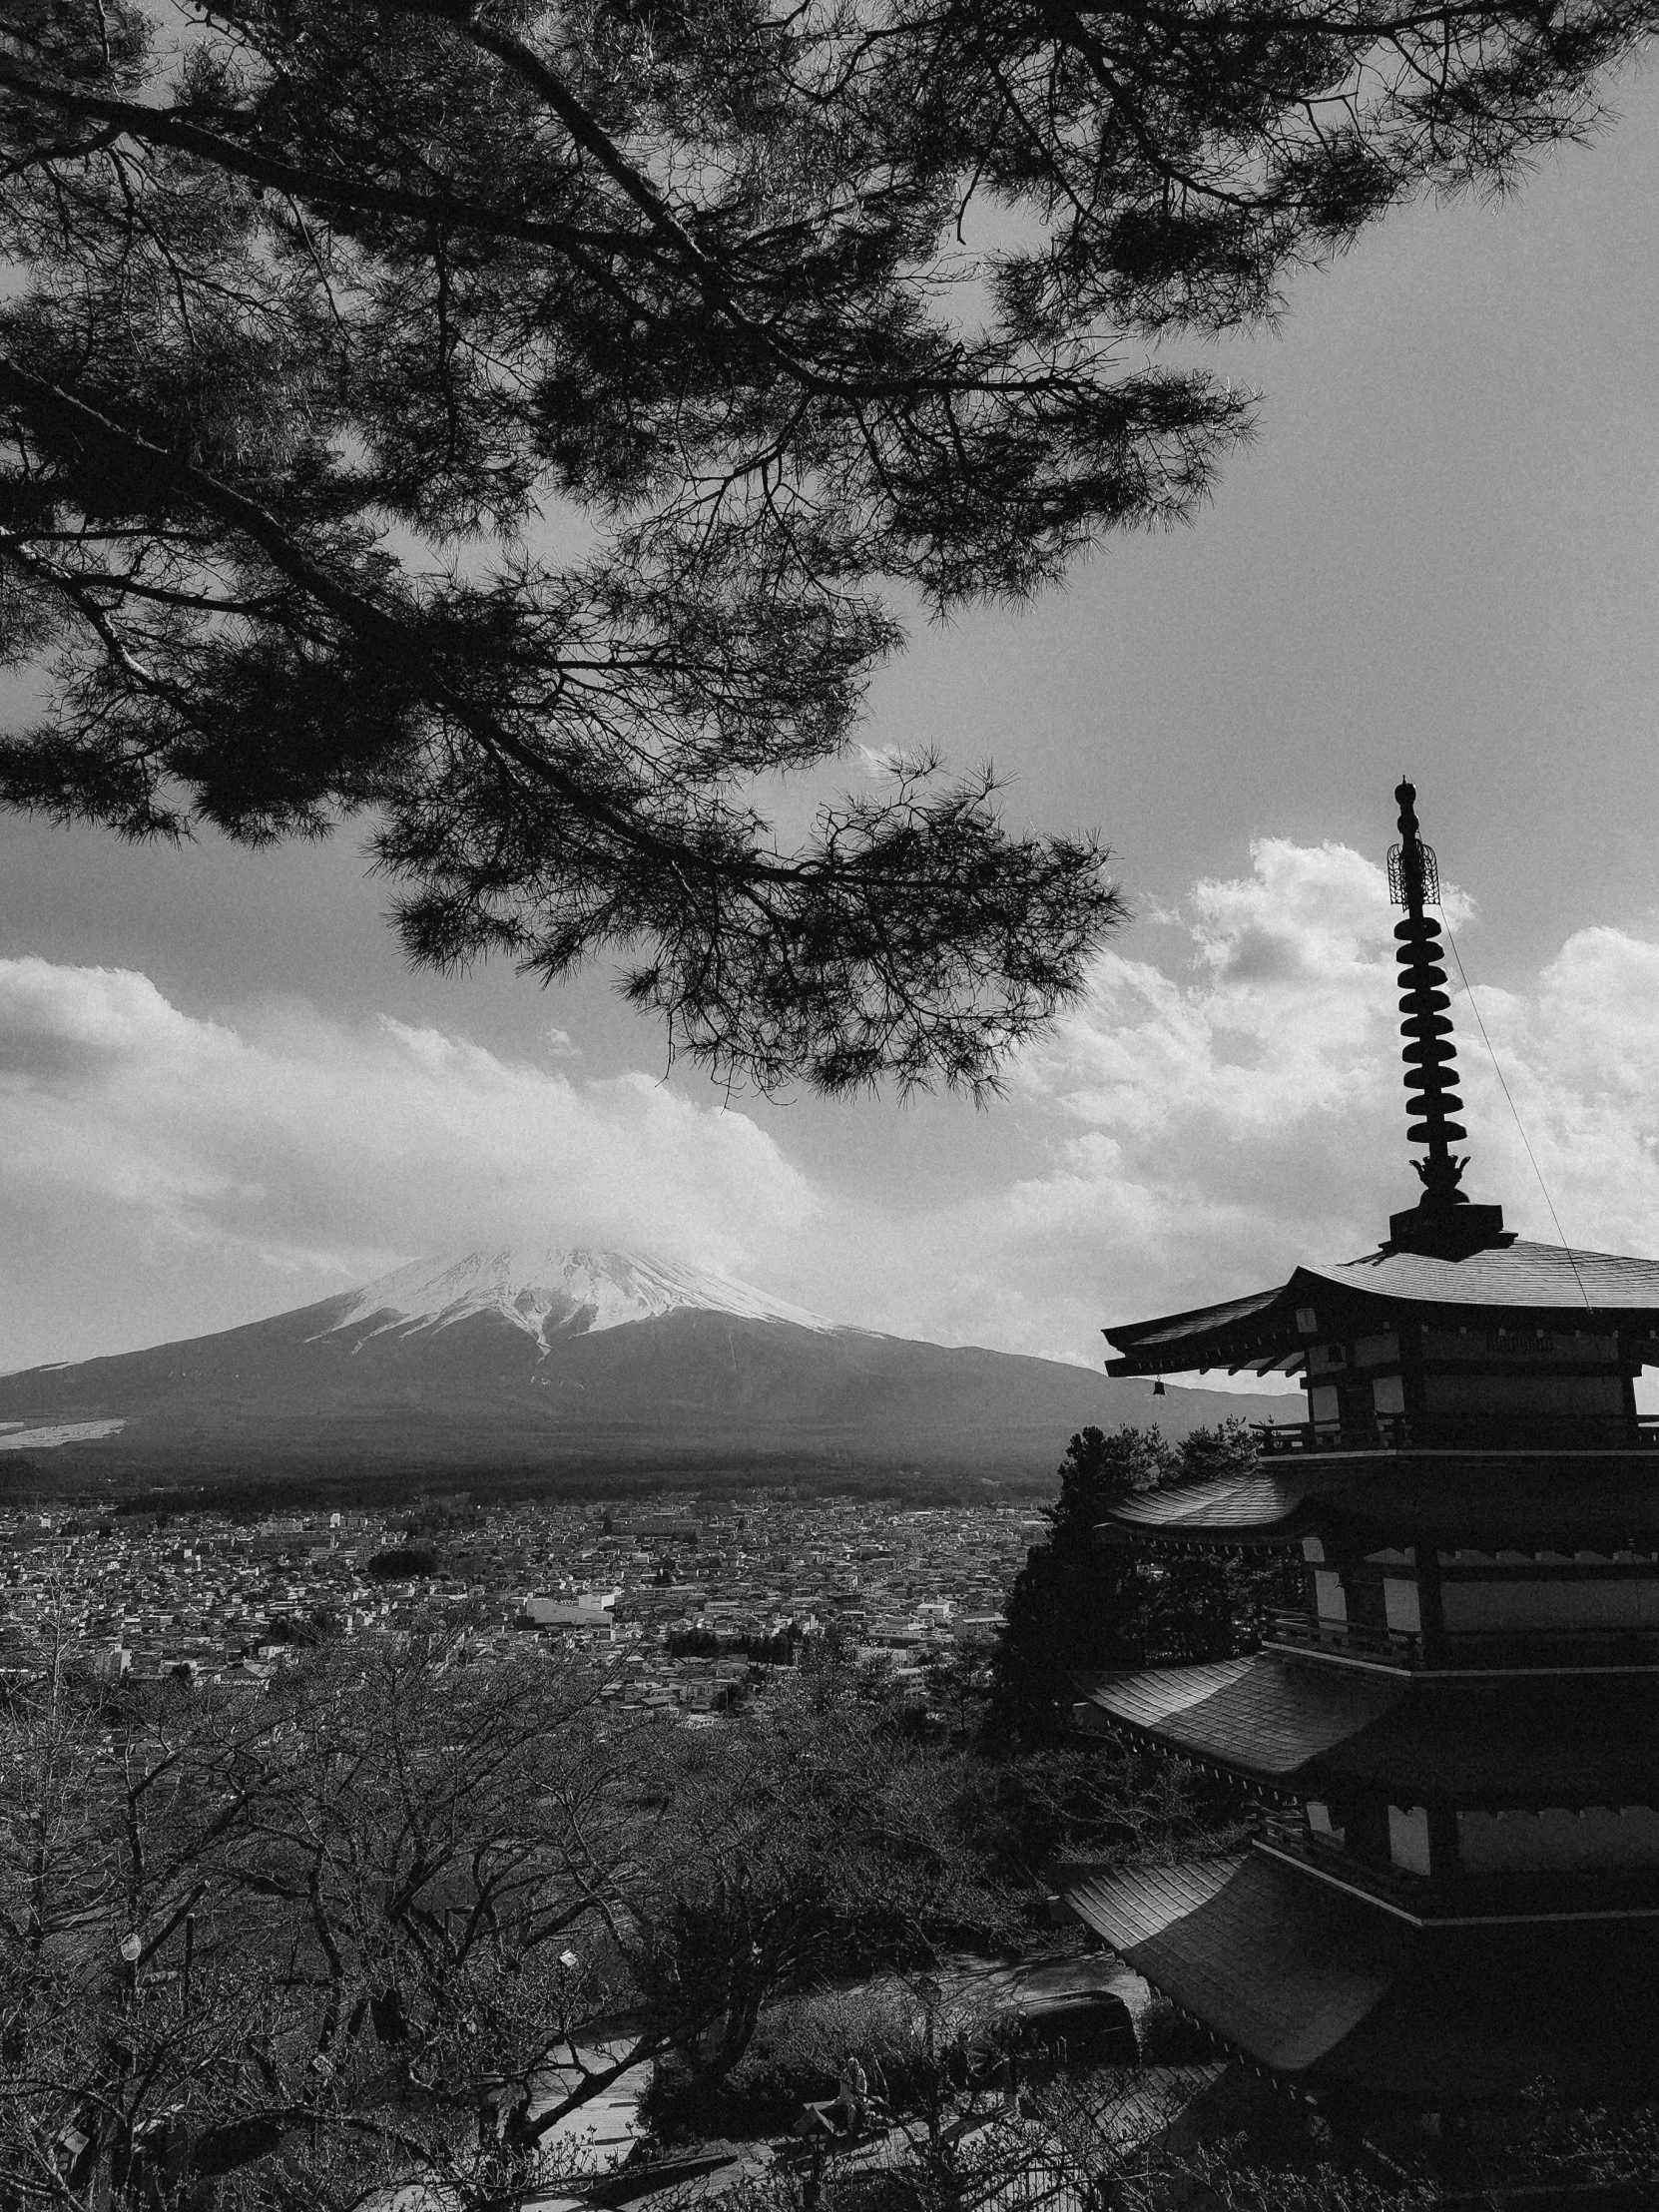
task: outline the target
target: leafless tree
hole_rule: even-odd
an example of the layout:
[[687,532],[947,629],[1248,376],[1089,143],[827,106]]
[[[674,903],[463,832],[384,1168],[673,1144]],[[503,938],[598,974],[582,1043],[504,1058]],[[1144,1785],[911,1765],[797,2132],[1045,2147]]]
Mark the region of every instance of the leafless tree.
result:
[[767,1993],[857,1948],[911,1944],[986,1908],[940,1797],[911,1749],[844,1688],[785,1698],[763,1717],[700,1737],[631,1718],[604,1697],[600,1673],[543,1657],[464,1662],[455,1644],[385,1639],[325,1647],[264,1698],[167,1688],[141,1694],[60,1672],[15,1696],[2,1733],[7,1789],[0,1839],[0,2197],[7,2210],[228,2205],[345,2212],[391,2184],[425,2185],[474,2212],[515,2204],[547,2170],[546,2145],[559,2125],[642,2060],[678,2050],[711,2076],[741,2056]]

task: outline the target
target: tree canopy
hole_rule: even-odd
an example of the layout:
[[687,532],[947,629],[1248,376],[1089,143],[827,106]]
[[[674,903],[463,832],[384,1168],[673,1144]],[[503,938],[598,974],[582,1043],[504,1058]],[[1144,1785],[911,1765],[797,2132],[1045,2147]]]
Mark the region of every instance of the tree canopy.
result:
[[396,2188],[422,2189],[461,2212],[502,2212],[564,2179],[557,2130],[637,2064],[674,2054],[696,2080],[716,2078],[742,2059],[763,2004],[776,1994],[880,1962],[932,1960],[941,1941],[1006,1934],[1010,1903],[969,1848],[953,1763],[931,1756],[841,1670],[820,1666],[780,1690],[763,1711],[709,1735],[665,1728],[606,1699],[603,1671],[545,1655],[468,1656],[467,1640],[435,1624],[407,1637],[363,1636],[313,1652],[266,1691],[123,1685],[85,1677],[70,1650],[48,1678],[13,1682],[0,1709],[0,2203],[9,2212],[346,2212]]
[[1200,1481],[1254,1467],[1258,1447],[1246,1420],[1193,1430],[1175,1446],[1156,1428],[1122,1427],[1111,1436],[1092,1426],[1071,1437],[1061,1469],[1059,1497],[1046,1513],[1052,1533],[1031,1550],[1010,1591],[993,1662],[990,1719],[995,1732],[1037,1745],[1070,1737],[1077,1672],[1151,1664],[1192,1663],[1232,1656],[1258,1642],[1260,1610],[1284,1597],[1282,1565],[1177,1553],[1150,1560],[1129,1544],[1101,1545],[1096,1532],[1107,1508],[1137,1491]]
[[0,0],[0,652],[41,706],[0,749],[0,800],[150,837],[209,823],[246,843],[316,832],[362,810],[411,955],[444,965],[500,950],[547,978],[617,948],[629,998],[666,1019],[674,1048],[758,1083],[990,1082],[1002,1055],[1079,988],[1089,951],[1122,913],[1094,837],[1012,832],[989,771],[958,785],[921,759],[823,807],[799,838],[777,832],[778,781],[842,753],[872,666],[899,641],[898,609],[1029,594],[1108,531],[1188,517],[1251,419],[1251,400],[1168,343],[1270,318],[1285,279],[1414,193],[1509,183],[1538,151],[1593,125],[1597,79],[1648,31],[1652,0]]

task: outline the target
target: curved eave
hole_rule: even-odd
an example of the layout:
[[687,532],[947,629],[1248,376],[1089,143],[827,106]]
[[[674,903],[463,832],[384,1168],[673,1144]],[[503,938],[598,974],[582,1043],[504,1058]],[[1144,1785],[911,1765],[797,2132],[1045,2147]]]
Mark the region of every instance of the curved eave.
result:
[[1312,1527],[1307,1514],[1311,1484],[1310,1471],[1298,1467],[1283,1472],[1263,1470],[1194,1484],[1137,1493],[1109,1507],[1096,1531],[1103,1541],[1190,1542],[1212,1546],[1289,1544]]
[[1542,1548],[1650,1551],[1659,1545],[1659,1466],[1652,1451],[1601,1454],[1405,1450],[1312,1455],[1265,1462],[1252,1473],[1134,1494],[1108,1507],[1096,1527],[1096,1541],[1110,1545],[1189,1546],[1213,1549],[1285,1547],[1310,1534],[1371,1549],[1386,1543],[1430,1542],[1441,1548]]
[[1523,2096],[1542,2078],[1570,2096],[1649,2091],[1659,2057],[1659,1927],[1636,1922],[1609,1929],[1415,1931],[1260,1853],[1186,1868],[1144,1868],[1084,1879],[1064,1892],[1072,1911],[1139,1973],[1233,2049],[1285,2079],[1362,2085],[1372,2094],[1450,2104]]
[[1432,1684],[1265,1651],[1249,1657],[1184,1667],[1116,1671],[1075,1677],[1082,1707],[1116,1733],[1281,1796],[1298,1797],[1354,1788],[1399,1803],[1433,1803],[1491,1811],[1659,1806],[1659,1683],[1611,1687],[1598,1677],[1501,1683],[1434,1680]]
[[1106,1373],[1114,1377],[1150,1377],[1213,1368],[1254,1368],[1264,1373],[1290,1360],[1299,1366],[1307,1340],[1296,1329],[1294,1304],[1288,1304],[1296,1278],[1292,1283],[1239,1300],[1102,1331],[1119,1356],[1107,1362]]
[[1183,1523],[1170,1526],[1111,1521],[1099,1525],[1094,1532],[1097,1544],[1108,1547],[1141,1546],[1155,1553],[1172,1549],[1204,1550],[1213,1552],[1294,1550],[1303,1535],[1315,1531],[1317,1523],[1298,1509],[1298,1514],[1270,1524],[1244,1523],[1235,1524]]
[[1409,1694],[1409,1683],[1399,1678],[1261,1654],[1199,1666],[1114,1672],[1078,1679],[1084,1702],[1132,1738],[1277,1792],[1293,1793],[1322,1757],[1366,1730]]
[[[1180,1867],[1137,1869],[1093,1878],[1065,1891],[1069,1908],[1118,1955],[1235,2050],[1283,2077],[1298,2078],[1328,2055],[1383,1998],[1408,1953],[1408,1939],[1378,1916],[1332,1901],[1256,1853]],[[1332,1943],[1333,1922],[1347,1941]]]
[[[1310,1341],[1382,1330],[1406,1319],[1476,1328],[1523,1323],[1549,1331],[1591,1329],[1652,1339],[1654,1363],[1659,1364],[1659,1262],[1519,1242],[1452,1261],[1404,1252],[1379,1251],[1342,1264],[1300,1266],[1280,1288],[1212,1306],[1109,1328],[1102,1332],[1117,1354],[1105,1371],[1116,1378],[1156,1377],[1221,1369],[1292,1372]],[[1311,1311],[1318,1319],[1315,1331],[1301,1329],[1297,1316]]]

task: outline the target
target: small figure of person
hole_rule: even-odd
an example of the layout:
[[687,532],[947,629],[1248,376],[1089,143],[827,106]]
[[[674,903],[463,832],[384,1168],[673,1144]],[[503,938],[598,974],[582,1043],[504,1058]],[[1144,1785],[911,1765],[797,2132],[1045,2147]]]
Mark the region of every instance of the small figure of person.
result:
[[865,2123],[868,2086],[866,2072],[855,2052],[849,2052],[839,2074],[838,2091],[834,2109],[842,2115],[846,2134],[850,2136],[861,2132]]

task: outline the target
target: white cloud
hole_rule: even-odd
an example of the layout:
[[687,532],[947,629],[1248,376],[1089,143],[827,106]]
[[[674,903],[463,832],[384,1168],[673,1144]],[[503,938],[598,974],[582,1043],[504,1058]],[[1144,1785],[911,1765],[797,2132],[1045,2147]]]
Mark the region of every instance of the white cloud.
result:
[[[1382,868],[1344,846],[1302,847],[1275,838],[1254,845],[1249,878],[1197,883],[1175,919],[1187,929],[1188,955],[1177,973],[1113,949],[1098,960],[1087,997],[1018,1068],[1013,1092],[1029,1133],[1006,1181],[963,1195],[926,1224],[896,1219],[863,1257],[888,1325],[1075,1359],[1100,1358],[1100,1327],[1265,1288],[1299,1260],[1352,1258],[1382,1239],[1389,1213],[1414,1203],[1419,1187],[1408,1167],[1391,906]],[[1568,1239],[1592,1248],[1659,1253],[1659,942],[1600,927],[1573,936],[1525,993],[1479,990],[1486,1027]],[[1502,1202],[1510,1228],[1555,1242],[1555,1227],[1475,1022],[1459,989],[1453,999],[1471,1162],[1465,1181],[1472,1197]],[[1448,889],[1446,911],[1459,933],[1471,918],[1468,902]],[[901,1264],[925,1249],[927,1266]]]
[[[328,1021],[302,1005],[206,1020],[179,1009],[142,974],[0,961],[0,1366],[194,1333],[329,1294],[409,1254],[539,1235],[641,1245],[725,1266],[818,1311],[911,1334],[1094,1362],[1102,1326],[1266,1287],[1301,1259],[1348,1258],[1376,1245],[1390,1212],[1413,1202],[1398,1051],[1393,922],[1382,869],[1345,846],[1256,845],[1248,877],[1197,883],[1178,911],[1186,949],[1156,965],[1127,937],[1098,961],[1087,997],[1014,1071],[1008,1099],[986,1117],[946,1104],[901,1121],[890,1104],[794,1108],[771,1127],[640,1074],[582,1079],[561,1036],[519,1061],[431,1027]],[[1524,988],[1479,990],[1487,1029],[1569,1240],[1595,1249],[1659,1253],[1659,927],[1579,931]],[[1511,1228],[1550,1241],[1555,1229],[1468,1007],[1454,998],[1473,1197],[1501,1201]]]
[[814,1206],[807,1184],[749,1117],[690,1100],[641,1074],[582,1082],[553,1065],[511,1061],[466,1040],[389,1020],[346,1026],[296,1007],[215,1021],[184,1013],[138,973],[0,960],[0,1368],[213,1327],[337,1291],[405,1256],[487,1241],[539,1238],[606,1239],[742,1266],[747,1235],[804,1221]]

